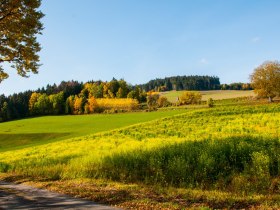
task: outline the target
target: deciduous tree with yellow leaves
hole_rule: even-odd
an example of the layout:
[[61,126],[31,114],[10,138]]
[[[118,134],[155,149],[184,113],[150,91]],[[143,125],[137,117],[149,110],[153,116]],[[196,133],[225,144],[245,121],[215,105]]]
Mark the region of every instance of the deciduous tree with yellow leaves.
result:
[[257,93],[259,97],[264,97],[268,98],[271,103],[273,99],[273,98],[280,95],[280,63],[277,61],[267,61],[255,69],[253,73],[250,77],[251,78],[251,82],[255,92]]
[[16,69],[18,74],[24,77],[27,77],[29,72],[37,73],[40,65],[39,62],[39,57],[38,53],[41,49],[40,45],[37,41],[36,35],[41,33],[43,29],[43,25],[39,20],[44,16],[42,12],[38,10],[38,9],[41,4],[41,0],[1,0],[0,7],[0,82],[9,77],[7,72],[3,70],[2,64],[7,63],[11,64],[11,67]]

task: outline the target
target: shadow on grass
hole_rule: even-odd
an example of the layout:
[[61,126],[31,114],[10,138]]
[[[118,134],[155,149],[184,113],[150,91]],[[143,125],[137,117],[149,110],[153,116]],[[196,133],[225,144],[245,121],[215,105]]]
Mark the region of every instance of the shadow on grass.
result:
[[220,140],[188,141],[148,150],[140,149],[134,151],[115,154],[104,158],[99,167],[93,166],[92,170],[94,174],[100,177],[123,182],[142,182],[146,184],[159,184],[163,186],[168,186],[207,189],[216,189],[246,192],[273,193],[279,192],[278,180],[280,173],[280,142],[278,138],[265,139],[248,136],[232,137]]
[[69,133],[17,133],[19,134],[0,133],[0,140],[1,138],[0,145],[0,151],[2,152],[10,150],[13,150],[20,149],[32,146],[39,145],[56,141],[62,139],[71,134]]

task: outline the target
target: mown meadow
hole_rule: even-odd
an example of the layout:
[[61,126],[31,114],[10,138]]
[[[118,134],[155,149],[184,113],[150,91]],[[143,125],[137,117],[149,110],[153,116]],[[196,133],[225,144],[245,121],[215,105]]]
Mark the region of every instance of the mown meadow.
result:
[[[275,208],[280,208],[280,143],[279,139],[280,129],[280,104],[276,103],[270,104],[230,105],[218,106],[212,108],[203,108],[187,109],[182,113],[175,113],[168,115],[160,114],[160,118],[132,125],[122,123],[123,128],[113,128],[109,131],[98,132],[88,135],[80,136],[46,144],[11,151],[1,152],[0,157],[0,171],[6,173],[15,173],[25,177],[55,181],[56,180],[68,180],[83,179],[116,181],[120,183],[128,183],[143,184],[149,186],[159,186],[163,188],[172,187],[185,189],[208,190],[214,190],[241,195],[252,195],[269,197]],[[261,201],[269,206],[269,201],[265,200]],[[120,115],[107,115],[113,118]],[[3,124],[8,130],[8,124]]]

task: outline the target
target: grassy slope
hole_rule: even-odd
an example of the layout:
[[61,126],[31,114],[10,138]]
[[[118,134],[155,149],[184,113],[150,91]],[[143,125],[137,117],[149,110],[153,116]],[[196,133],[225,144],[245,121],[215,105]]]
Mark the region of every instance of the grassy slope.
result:
[[[0,171],[14,172],[33,181],[37,178],[49,179],[38,185],[71,194],[89,198],[94,200],[127,208],[131,207],[135,209],[178,209],[201,206],[206,206],[214,208],[267,208],[271,207],[276,209],[280,207],[280,198],[274,190],[280,189],[279,178],[274,178],[272,184],[266,167],[271,154],[275,161],[279,161],[279,149],[278,145],[280,130],[280,107],[277,103],[272,105],[236,106],[222,106],[211,109],[200,109],[165,112],[137,113],[114,115],[69,116],[55,117],[46,117],[22,120],[22,124],[16,124],[21,121],[4,123],[0,127],[0,139],[11,132],[10,141],[14,136],[29,135],[38,138],[42,138],[48,135],[63,135],[52,137],[57,140],[68,139],[64,141],[22,149],[17,151],[5,152],[0,153]],[[237,193],[223,192],[218,190],[202,191],[197,190],[147,186],[144,182],[153,183],[153,171],[160,178],[162,167],[171,169],[171,178],[178,175],[179,171],[176,167],[181,165],[181,155],[188,158],[188,153],[173,153],[172,145],[177,142],[180,148],[187,145],[194,146],[198,144],[183,144],[187,140],[197,140],[212,139],[207,143],[206,141],[201,161],[194,163],[198,168],[202,166],[205,159],[204,173],[215,167],[216,161],[220,159],[225,160],[224,155],[216,141],[232,141],[231,137],[237,138],[237,145],[232,145],[250,153],[240,156],[244,162],[249,161],[245,167],[250,167],[251,156],[255,158],[252,170],[252,174],[248,171],[236,177],[227,177],[227,182],[232,178],[237,184],[228,187]],[[129,184],[113,183],[107,180],[95,180],[91,178],[99,176],[107,177],[127,183],[129,181],[135,184]],[[269,194],[265,194],[263,182],[273,187]],[[176,157],[164,163],[161,155],[172,157],[172,152]],[[187,112],[181,115],[147,122],[146,121],[181,113]],[[168,181],[167,176],[160,180],[155,180],[159,185]],[[231,148],[232,144],[221,144],[221,148]],[[223,182],[216,180],[217,189],[222,187]],[[224,162],[219,163],[221,177]],[[240,195],[243,189],[250,193]],[[263,194],[254,193],[259,190],[263,190]],[[44,143],[49,142],[49,137],[45,138]],[[146,122],[134,125],[130,125],[138,122]],[[253,177],[253,186],[249,183]],[[209,146],[212,151],[207,154]],[[264,142],[272,140],[272,144]],[[137,184],[133,178],[139,179]],[[258,141],[255,145],[254,138]],[[247,143],[243,144],[243,138]],[[260,176],[264,180],[258,180]],[[64,133],[69,133],[66,137]],[[115,130],[106,132],[111,129]],[[34,133],[37,129],[38,133]],[[90,133],[94,135],[86,135]]]
[[[202,109],[190,110],[186,113],[169,118],[160,119],[115,130],[53,143],[0,154],[0,167],[2,171],[19,173],[25,177],[40,178],[46,178],[50,180],[74,180],[78,178],[83,178],[105,177],[124,182],[143,183],[156,183],[170,186],[187,186],[185,181],[179,177],[186,172],[182,165],[183,158],[198,159],[193,164],[192,174],[196,173],[202,179],[204,188],[209,185],[209,189],[218,187],[226,190],[238,192],[249,192],[254,198],[247,196],[236,198],[232,195],[223,196],[218,200],[211,194],[198,196],[198,200],[202,199],[209,206],[216,208],[238,207],[245,208],[251,205],[255,206],[264,205],[279,207],[279,197],[273,191],[275,187],[277,193],[279,179],[274,177],[271,184],[271,179],[268,164],[279,161],[280,107],[277,103],[273,105],[235,106],[218,107],[211,109]],[[196,191],[189,191],[183,190],[178,194],[185,199],[192,199],[196,202]],[[56,186],[63,185],[58,190],[75,194],[80,194],[79,188],[84,184],[77,184],[78,188],[73,187],[77,192],[69,192],[64,186],[70,182],[59,182]],[[132,193],[130,184],[117,189],[121,197],[125,196],[124,191]],[[178,196],[174,195],[173,202],[181,208],[190,205],[185,203],[178,204]],[[162,191],[163,195],[157,196],[161,192],[156,192],[157,199],[169,199],[164,189]],[[240,157],[240,161],[227,162],[227,155],[233,153],[228,157]],[[90,192],[86,190],[89,186],[85,183],[85,196],[91,196]],[[190,145],[194,150],[184,153],[183,147],[187,149]],[[103,194],[100,201],[107,202],[108,196]],[[266,196],[266,190],[272,187],[271,196]],[[125,203],[118,203],[119,206],[129,205],[129,196]],[[193,140],[204,141],[202,144],[192,143]],[[140,188],[136,190],[132,197],[141,192]],[[96,189],[100,193],[102,186],[106,181]],[[214,182],[209,182],[208,177],[213,178]],[[198,184],[202,180],[193,180]],[[263,195],[255,194],[262,191]],[[220,169],[218,171],[212,170],[214,168]],[[175,142],[180,143],[173,147]],[[222,182],[227,179],[227,184]],[[210,139],[208,142],[203,139]]]
[[[255,96],[254,92],[252,91],[248,91],[230,90],[216,90],[214,91],[200,91],[202,95],[202,99],[203,101],[207,101],[210,97],[211,98],[215,100],[228,99],[234,98],[241,97]],[[169,91],[163,93],[168,99],[168,100],[172,102],[176,102],[177,98],[185,91]]]
[[134,124],[152,120],[185,112],[185,110],[171,110],[167,111],[162,111],[149,113],[145,112],[141,112],[118,114],[83,115],[77,116],[47,116],[13,121],[0,124],[0,151],[7,151],[7,150],[23,148],[27,146],[31,146],[43,144],[60,140],[64,140],[69,138],[106,131]]

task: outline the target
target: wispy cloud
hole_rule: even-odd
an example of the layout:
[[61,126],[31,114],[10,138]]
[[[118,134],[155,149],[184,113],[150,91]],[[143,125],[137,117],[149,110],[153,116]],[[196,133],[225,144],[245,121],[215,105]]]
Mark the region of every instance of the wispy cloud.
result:
[[262,39],[260,37],[256,36],[257,37],[253,37],[251,40],[251,42],[256,43],[260,41]]
[[203,58],[201,58],[199,62],[202,64],[208,64],[209,63],[207,59]]

